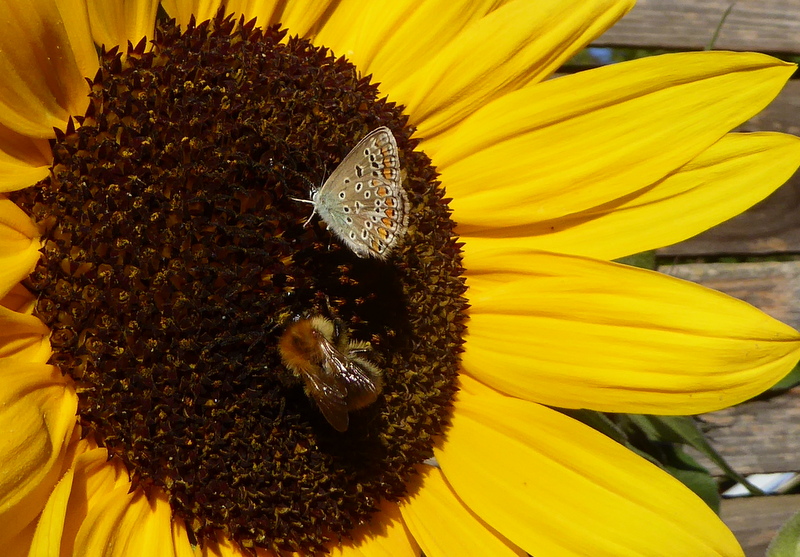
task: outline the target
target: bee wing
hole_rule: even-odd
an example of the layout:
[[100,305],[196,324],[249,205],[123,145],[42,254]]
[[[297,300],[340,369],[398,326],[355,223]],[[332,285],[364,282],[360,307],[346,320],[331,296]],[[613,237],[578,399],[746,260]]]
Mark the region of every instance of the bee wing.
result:
[[341,379],[346,387],[346,405],[348,410],[355,410],[368,405],[375,401],[381,389],[380,384],[372,377],[379,372],[370,372],[372,365],[358,357],[344,355],[330,343],[326,343],[322,348],[326,355],[323,365],[330,376],[334,375]]
[[333,428],[340,432],[346,431],[349,424],[347,401],[347,391],[343,384],[323,366],[321,374],[306,374],[306,378],[311,387],[309,391],[325,418]]
[[348,360],[347,364],[347,372],[343,373],[348,386],[347,401],[348,410],[354,410],[362,408],[374,402],[380,392],[381,388],[366,371],[358,361]]

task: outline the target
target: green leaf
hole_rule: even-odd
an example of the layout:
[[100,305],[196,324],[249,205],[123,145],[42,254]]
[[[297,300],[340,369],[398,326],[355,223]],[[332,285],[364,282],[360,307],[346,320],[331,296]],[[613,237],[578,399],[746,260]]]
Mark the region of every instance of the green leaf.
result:
[[718,25],[713,34],[711,39],[704,49],[705,50],[713,50],[717,40],[720,32],[723,26],[725,21],[729,15],[736,3],[734,0],[728,7],[724,12]]
[[771,392],[776,391],[780,392],[788,390],[797,385],[800,384],[800,362],[782,379],[768,390]]
[[631,266],[653,270],[656,268],[656,255],[654,250],[652,250],[623,257],[615,260],[616,262]]
[[579,421],[585,424],[624,446],[636,454],[658,466],[663,467],[657,456],[653,450],[643,449],[632,442],[629,435],[630,427],[626,420],[627,414],[612,414],[608,415],[597,411],[582,409],[563,409],[559,408],[558,411]]
[[563,409],[559,408],[558,411],[577,420],[594,429],[623,445],[627,445],[628,441],[623,431],[607,416],[601,412],[584,409]]
[[731,468],[725,460],[708,442],[703,434],[698,428],[693,418],[684,416],[663,416],[629,415],[630,419],[634,421],[651,439],[673,443],[688,444],[705,455],[721,469],[730,478],[743,484],[752,495],[764,495],[763,491],[753,485],[743,476]]
[[784,524],[770,543],[766,553],[766,557],[800,557],[800,513],[797,513]]
[[670,458],[663,461],[665,469],[705,501],[708,506],[718,513],[720,509],[720,497],[718,484],[708,471],[693,458],[677,446],[673,446],[673,450]]

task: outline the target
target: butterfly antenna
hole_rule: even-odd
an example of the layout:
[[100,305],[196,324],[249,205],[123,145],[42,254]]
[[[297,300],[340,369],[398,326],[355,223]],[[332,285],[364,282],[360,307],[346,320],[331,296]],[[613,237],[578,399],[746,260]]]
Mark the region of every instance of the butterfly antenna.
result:
[[309,223],[310,223],[317,211],[316,209],[316,205],[315,204],[312,213],[308,218],[303,224],[304,229]]
[[298,202],[310,204],[313,206],[313,210],[311,214],[308,218],[303,224],[304,228],[310,223],[314,216],[317,212],[316,204],[313,200],[297,198],[291,197],[292,200]]
[[316,203],[313,199],[315,193],[321,189],[324,184],[325,180],[324,176],[328,173],[324,169],[323,178],[320,185],[316,187],[304,176],[302,177],[305,181],[311,185],[311,195],[312,199],[291,198],[292,200],[304,203],[312,204],[314,207],[312,213],[306,221],[304,222],[303,227],[305,227],[310,223],[317,211]]

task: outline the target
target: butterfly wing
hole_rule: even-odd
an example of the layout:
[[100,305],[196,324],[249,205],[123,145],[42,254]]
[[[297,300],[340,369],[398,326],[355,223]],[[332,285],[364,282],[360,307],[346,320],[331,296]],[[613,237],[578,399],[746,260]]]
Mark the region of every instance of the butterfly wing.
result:
[[372,131],[352,149],[319,190],[313,194],[312,199],[319,214],[336,236],[359,257],[374,257],[385,260],[402,238],[407,228],[408,218],[408,197],[402,185],[398,148],[392,132],[385,126]]

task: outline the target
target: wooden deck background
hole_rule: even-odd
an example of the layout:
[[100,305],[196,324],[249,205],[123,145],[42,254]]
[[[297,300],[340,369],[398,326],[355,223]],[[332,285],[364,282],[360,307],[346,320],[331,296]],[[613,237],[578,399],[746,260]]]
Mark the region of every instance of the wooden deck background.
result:
[[[703,284],[749,302],[782,321],[800,330],[800,176],[800,172],[776,193],[746,213],[694,238],[657,252],[673,263],[660,268],[664,272]],[[800,387],[777,396],[751,401],[737,407],[699,417],[712,443],[737,471],[746,474],[761,472],[800,472]],[[640,0],[631,12],[592,46],[678,50],[701,50],[708,45],[731,2],[727,0]],[[739,0],[734,5],[719,33],[714,49],[763,52],[783,57],[800,55],[800,0]],[[800,494],[732,499],[723,501],[722,516],[742,544],[748,557],[763,556],[767,545],[781,524],[800,509]],[[742,126],[739,131],[773,130],[800,135],[800,79],[793,79],[769,108]],[[716,261],[726,256],[758,260],[745,263],[695,263],[697,259]],[[708,464],[713,473],[720,474],[719,470]],[[781,261],[760,261],[772,257]]]

